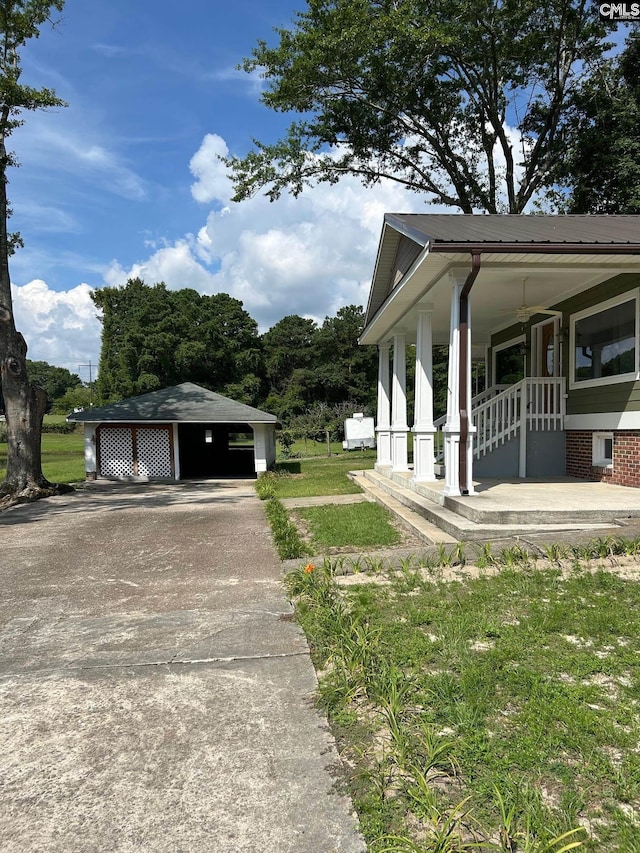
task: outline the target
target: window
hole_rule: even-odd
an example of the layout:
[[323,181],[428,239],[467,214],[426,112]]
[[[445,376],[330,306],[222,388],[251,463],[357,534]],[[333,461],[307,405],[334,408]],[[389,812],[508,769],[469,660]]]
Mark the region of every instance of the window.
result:
[[511,385],[523,379],[525,374],[525,338],[520,338],[502,345],[493,348],[493,353],[494,359],[493,384],[500,384]]
[[635,380],[638,369],[638,352],[637,295],[634,293],[602,304],[596,308],[581,312],[573,317],[571,327],[572,367],[572,386],[576,387]]
[[592,464],[597,467],[602,467],[613,468],[613,433],[593,433],[592,458]]

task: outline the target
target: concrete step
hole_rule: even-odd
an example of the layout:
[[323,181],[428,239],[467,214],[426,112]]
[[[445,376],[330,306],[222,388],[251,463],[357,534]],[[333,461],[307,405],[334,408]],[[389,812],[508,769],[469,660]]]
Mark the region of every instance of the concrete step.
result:
[[[560,518],[550,523],[534,522],[532,518],[529,523],[509,523],[492,520],[476,521],[455,511],[437,489],[420,484],[420,494],[406,477],[382,474],[374,470],[351,472],[351,478],[360,485],[364,492],[385,505],[405,521],[418,515],[430,525],[426,537],[433,544],[458,540],[471,541],[546,533],[593,530],[601,529],[607,522],[594,523],[582,521],[573,517],[570,521]],[[436,538],[433,528],[438,529],[449,537],[448,539]],[[430,493],[434,498],[427,497]]]
[[456,542],[456,538],[448,533],[442,528],[430,521],[427,516],[416,512],[402,501],[401,496],[397,496],[385,491],[383,485],[378,485],[377,481],[365,478],[366,471],[355,471],[349,473],[349,477],[360,486],[367,497],[385,506],[410,529],[422,538],[429,544],[435,545],[440,544],[452,544]]

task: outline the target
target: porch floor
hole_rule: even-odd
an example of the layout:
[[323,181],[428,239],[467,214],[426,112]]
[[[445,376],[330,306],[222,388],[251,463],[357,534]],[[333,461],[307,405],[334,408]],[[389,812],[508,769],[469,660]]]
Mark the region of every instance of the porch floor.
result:
[[365,471],[356,479],[365,491],[372,490],[371,495],[382,502],[401,503],[404,507],[457,539],[483,539],[495,536],[542,533],[557,531],[585,531],[624,526],[626,519],[640,519],[640,490],[619,486],[570,478],[493,480],[485,479],[473,483],[477,494],[473,496],[451,497],[444,495],[444,480],[428,483],[417,483],[412,480],[412,471],[394,473],[386,467],[375,471]]

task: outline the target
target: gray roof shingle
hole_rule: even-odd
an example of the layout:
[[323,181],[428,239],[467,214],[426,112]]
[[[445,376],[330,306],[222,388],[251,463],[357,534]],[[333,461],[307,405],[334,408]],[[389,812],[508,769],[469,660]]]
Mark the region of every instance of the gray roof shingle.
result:
[[141,422],[145,421],[166,422],[224,423],[277,423],[276,416],[238,402],[192,383],[187,382],[157,391],[124,400],[105,406],[88,409],[68,416],[68,421],[89,422]]

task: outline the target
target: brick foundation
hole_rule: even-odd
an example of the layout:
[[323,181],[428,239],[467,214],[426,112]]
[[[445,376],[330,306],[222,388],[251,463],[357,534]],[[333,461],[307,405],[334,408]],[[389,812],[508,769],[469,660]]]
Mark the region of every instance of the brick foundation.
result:
[[613,431],[613,468],[604,468],[592,465],[593,441],[593,431],[582,431],[572,430],[566,432],[566,472],[568,476],[595,481],[607,482],[618,485],[640,487],[640,431]]

